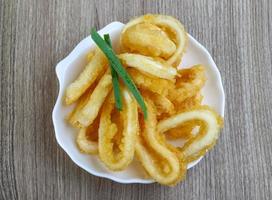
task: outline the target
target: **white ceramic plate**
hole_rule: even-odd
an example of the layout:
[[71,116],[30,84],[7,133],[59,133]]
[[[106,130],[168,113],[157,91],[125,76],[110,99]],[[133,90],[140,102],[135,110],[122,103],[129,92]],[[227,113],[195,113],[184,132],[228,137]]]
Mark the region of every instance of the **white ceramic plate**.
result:
[[[58,63],[56,67],[56,72],[59,82],[59,93],[52,115],[56,138],[58,143],[76,164],[90,173],[96,176],[103,177],[113,180],[120,183],[151,183],[155,181],[144,178],[143,170],[138,162],[134,161],[127,169],[121,172],[112,172],[106,169],[104,165],[100,161],[97,156],[82,154],[78,149],[76,145],[75,140],[77,134],[77,130],[71,127],[64,119],[74,106],[74,105],[68,107],[63,105],[63,97],[65,89],[69,83],[73,81],[83,69],[86,64],[86,56],[90,49],[96,46],[89,35],[79,43],[68,56]],[[206,67],[207,75],[207,81],[202,91],[204,98],[203,103],[211,106],[219,113],[223,116],[224,114],[224,105],[225,99],[220,74],[212,58],[206,49],[191,36],[189,34],[189,44],[180,66],[184,68],[189,67],[195,64],[202,64]],[[98,32],[102,35],[108,33],[110,34],[114,46],[118,49],[119,36],[124,24],[117,22],[113,22]],[[197,164],[201,159],[189,165],[188,168],[190,168]]]

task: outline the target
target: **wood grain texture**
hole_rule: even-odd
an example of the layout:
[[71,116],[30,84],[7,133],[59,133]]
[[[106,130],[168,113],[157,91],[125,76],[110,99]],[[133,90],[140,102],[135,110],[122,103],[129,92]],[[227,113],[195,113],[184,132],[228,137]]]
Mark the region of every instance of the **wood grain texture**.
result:
[[[1,125],[0,142],[0,199],[104,199],[152,199],[216,199],[272,199],[272,60],[272,0],[235,0],[225,1],[209,0],[205,1],[193,0],[180,1],[174,0],[145,1],[119,0],[98,1],[84,0],[0,0],[0,84],[1,104],[0,121]],[[100,28],[115,20],[126,22],[131,18],[146,13],[157,13],[173,15],[183,22],[188,31],[210,51],[221,72],[227,99],[226,104],[225,126],[217,146],[195,167],[189,171],[186,180],[173,188],[164,187],[157,184],[143,185],[136,184],[124,185],[90,175],[75,165],[56,143],[51,117],[52,110],[58,91],[58,85],[55,73],[55,64],[67,55],[80,40],[89,34],[90,28],[94,26]]]

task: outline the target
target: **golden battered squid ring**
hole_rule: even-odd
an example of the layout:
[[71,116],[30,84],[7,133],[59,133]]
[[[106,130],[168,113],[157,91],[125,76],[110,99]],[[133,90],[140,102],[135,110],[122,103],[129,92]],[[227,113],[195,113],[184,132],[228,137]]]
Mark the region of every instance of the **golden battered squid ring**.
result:
[[168,64],[175,66],[179,64],[181,57],[181,56],[184,52],[187,45],[187,34],[182,24],[176,19],[170,16],[160,15],[156,15],[148,14],[143,16],[142,16],[135,19],[126,24],[122,31],[121,36],[121,44],[123,43],[122,40],[122,36],[127,30],[129,28],[135,25],[142,23],[148,23],[153,24],[163,29],[166,29],[171,32],[170,36],[174,35],[174,39],[170,38],[175,42],[176,46],[176,49],[174,53],[166,60]]
[[128,28],[121,38],[122,45],[122,51],[141,53],[139,54],[155,57],[159,57],[164,59],[168,59],[171,55],[173,55],[176,50],[176,45],[162,29],[157,26],[150,23],[144,22],[145,23],[140,23]]
[[81,128],[78,134],[76,141],[79,148],[83,153],[92,154],[97,154],[98,152],[98,143],[97,141],[93,141],[88,139],[86,133],[87,135],[87,128]]
[[[175,128],[173,128],[163,133],[165,134],[167,139],[172,139],[170,140],[178,139],[182,138],[187,140],[193,137],[198,131],[199,126],[196,123],[196,121],[188,121],[179,126]],[[203,97],[200,93],[200,92],[195,95],[195,96],[188,98],[180,103],[175,102],[174,106],[174,110],[178,113],[190,110],[199,106],[200,108]]]
[[148,111],[148,117],[145,121],[143,131],[142,129],[142,134],[137,137],[136,149],[136,153],[139,160],[146,171],[153,179],[162,184],[167,185],[174,185],[184,177],[186,172],[186,164],[183,159],[177,156],[177,152],[173,151],[173,149],[169,149],[165,141],[161,139],[161,137],[156,130],[157,121],[156,118],[156,112],[153,104],[151,100],[146,99],[146,103]]
[[110,73],[110,70],[108,69],[99,81],[90,96],[83,108],[80,110],[77,116],[77,122],[78,126],[83,128],[88,126],[91,125],[97,116],[106,98],[112,89],[112,77]]
[[177,114],[161,121],[158,124],[157,129],[161,134],[171,129],[181,125],[186,122],[194,120],[198,121],[202,124],[199,133],[194,137],[188,140],[180,150],[185,156],[187,162],[191,162],[198,159],[200,157],[213,147],[219,136],[221,126],[222,127],[223,123],[222,119],[217,113],[207,106],[201,106],[201,107]]
[[67,120],[73,127],[77,128],[81,128],[81,126],[78,122],[78,117],[80,114],[81,109],[85,106],[89,98],[93,91],[93,89],[89,89],[91,90],[86,91],[80,98],[77,103],[73,111],[70,113],[69,114],[66,119],[67,119]]
[[90,54],[89,58],[87,58],[87,60],[91,59],[90,60],[83,71],[80,74],[75,81],[70,84],[66,89],[65,96],[65,101],[66,105],[69,105],[73,103],[79,99],[81,95],[83,95],[88,89],[105,70],[108,62],[107,59],[103,53],[97,47],[94,52]]
[[86,128],[82,128],[80,129],[76,139],[76,142],[81,152],[88,154],[97,154],[98,152],[98,132],[100,116],[98,116],[91,125]]
[[138,112],[137,103],[135,99],[131,95],[127,89],[122,88],[122,90],[124,105],[123,109],[120,114],[124,115],[123,120],[123,130],[121,142],[118,145],[117,149],[114,149],[114,143],[113,141],[114,137],[117,133],[117,125],[111,121],[111,114],[114,108],[114,100],[113,93],[109,96],[102,109],[99,128],[99,140],[98,144],[99,152],[99,157],[109,169],[117,171],[125,169],[133,159],[135,150],[136,136],[139,131]]
[[135,68],[144,73],[160,78],[170,80],[174,82],[175,80],[175,76],[177,75],[177,71],[176,68],[172,67],[172,66],[155,59],[151,57],[145,56],[138,54],[128,53],[124,53],[119,55],[118,56],[118,57],[122,62],[125,65],[129,67]]

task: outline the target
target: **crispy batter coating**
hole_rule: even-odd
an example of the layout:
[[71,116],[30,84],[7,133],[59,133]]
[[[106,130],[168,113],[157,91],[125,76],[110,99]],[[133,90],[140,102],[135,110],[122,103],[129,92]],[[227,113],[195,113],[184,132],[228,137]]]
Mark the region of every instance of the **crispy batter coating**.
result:
[[201,106],[187,111],[176,114],[170,117],[159,122],[157,128],[159,132],[163,133],[184,123],[192,120],[198,122],[195,124],[201,124],[199,133],[194,136],[195,137],[190,138],[180,150],[185,156],[187,162],[191,162],[197,159],[203,155],[209,150],[213,147],[219,136],[220,129],[223,125],[223,121],[221,117],[213,110],[207,106]]
[[149,91],[165,96],[168,94],[168,91],[171,85],[173,85],[173,83],[171,81],[163,79],[148,75],[144,74],[140,72],[135,69],[128,69],[127,71],[131,76],[138,88]]
[[183,69],[178,72],[180,76],[177,78],[176,82],[175,87],[170,90],[169,93],[169,98],[171,101],[178,102],[183,102],[184,100],[194,96],[198,93],[204,85],[206,80],[205,70],[204,66],[200,65],[196,65],[192,67],[187,69]]
[[165,141],[156,130],[157,124],[155,107],[152,101],[146,98],[146,103],[148,110],[148,118],[144,122],[143,129],[140,135],[137,139],[136,148],[136,153],[138,158],[145,170],[153,179],[162,184],[167,185],[174,185],[180,181],[181,179],[185,177],[186,169],[186,164],[182,158],[177,156],[176,150],[168,148]]
[[84,106],[80,111],[77,118],[78,123],[80,127],[87,127],[92,124],[92,123],[97,116],[107,96],[110,92],[112,88],[112,77],[110,73],[110,72],[109,68],[107,71],[100,80]]
[[173,55],[176,50],[176,45],[168,36],[162,29],[157,26],[150,23],[143,22],[130,27],[122,34],[121,41],[124,47],[128,52],[139,53],[143,55],[154,57],[160,57],[164,59],[168,59],[171,55]]
[[[134,19],[127,23],[123,29],[121,34],[121,43],[124,47],[128,45],[124,44],[122,44],[128,40],[122,40],[124,36],[128,37],[127,35],[130,28],[138,24],[147,23],[157,26],[159,28],[161,28],[164,32],[168,34],[168,37],[171,41],[175,43],[176,47],[176,49],[174,53],[168,58],[166,60],[167,63],[173,66],[177,66],[180,62],[182,55],[185,51],[187,44],[188,37],[183,25],[177,20],[174,18],[170,16],[162,15],[157,15],[147,14]],[[168,47],[169,46],[169,42],[167,42],[167,46],[165,44],[164,48]],[[142,53],[142,51],[139,53],[143,54],[147,52]],[[137,49],[138,51],[142,49]],[[147,49],[148,47],[144,48]],[[149,36],[144,36],[147,37]]]
[[73,103],[80,98],[80,97],[95,81],[99,76],[100,74],[104,72],[108,62],[104,54],[98,49],[96,49],[95,52],[90,61],[86,66],[85,68],[80,74],[74,82],[73,82],[67,87],[65,95],[65,101],[66,105],[69,105]]
[[[114,136],[117,134],[118,130],[117,124],[111,121],[111,114],[114,108],[114,99],[112,93],[104,105],[102,109],[99,128],[99,146],[98,144],[99,152],[99,156],[103,163],[110,169],[116,171],[125,169],[130,163],[133,159],[134,155],[136,141],[136,137],[139,131],[138,112],[137,103],[128,90],[123,88],[124,109],[121,113],[124,115],[123,120],[123,132],[121,138],[114,140]],[[118,147],[118,150],[114,149],[114,145]],[[119,140],[120,144],[114,144],[114,142],[118,142]]]
[[142,72],[159,78],[170,80],[174,82],[175,81],[175,77],[177,74],[177,70],[162,60],[160,59],[155,59],[151,57],[145,56],[138,54],[127,53],[123,53],[123,54],[118,55],[119,58],[125,66],[131,67],[136,69]]

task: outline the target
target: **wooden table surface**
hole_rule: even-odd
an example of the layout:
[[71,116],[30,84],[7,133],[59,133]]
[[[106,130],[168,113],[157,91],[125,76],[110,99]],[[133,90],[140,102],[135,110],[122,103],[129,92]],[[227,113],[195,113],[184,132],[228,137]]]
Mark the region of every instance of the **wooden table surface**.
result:
[[[1,64],[0,75],[1,110],[0,114],[1,124],[0,143],[0,199],[99,199],[149,199],[153,200],[162,199],[254,199],[258,200],[272,199],[272,68],[272,0],[266,0],[217,0],[183,0],[138,1],[120,0],[97,1],[85,0],[0,0],[0,60]],[[134,184],[125,185],[93,176],[76,166],[58,145],[55,139],[51,115],[58,91],[58,84],[55,74],[56,63],[66,56],[78,42],[89,34],[91,27],[101,28],[115,20],[126,22],[131,18],[146,13],[158,13],[172,15],[182,21],[189,33],[204,45],[212,55],[220,70],[223,79],[226,98],[225,126],[217,145],[198,165],[189,171],[185,181],[171,188],[153,184],[146,185]]]

